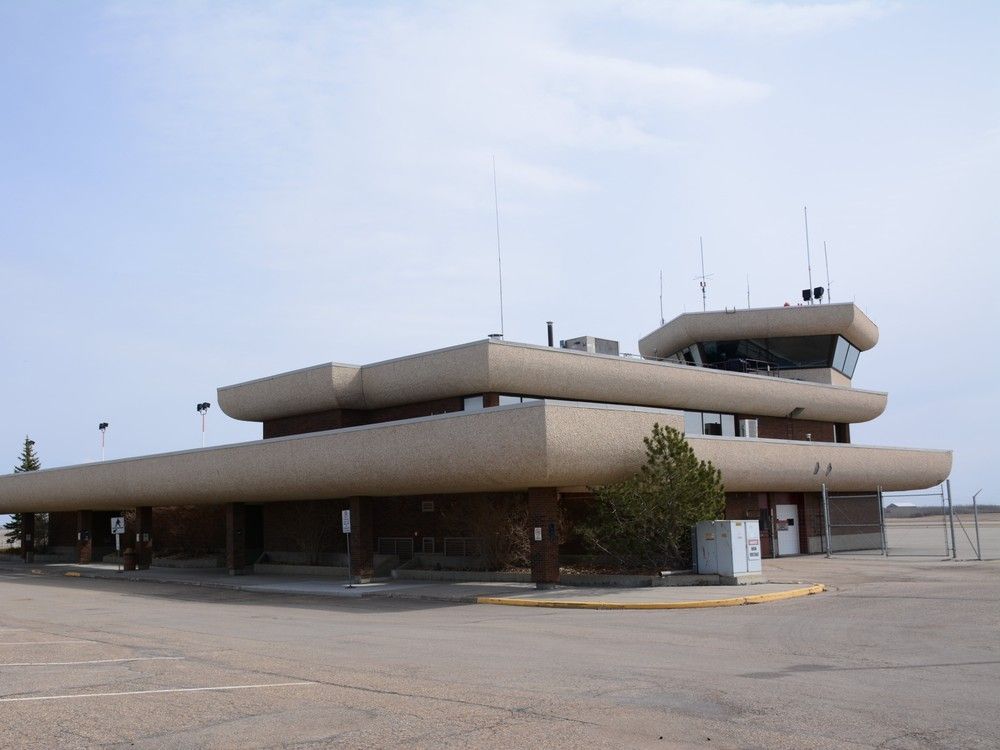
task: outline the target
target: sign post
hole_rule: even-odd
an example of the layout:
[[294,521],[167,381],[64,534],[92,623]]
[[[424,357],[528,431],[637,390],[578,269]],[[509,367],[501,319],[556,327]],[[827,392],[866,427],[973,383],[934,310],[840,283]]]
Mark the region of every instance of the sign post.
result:
[[353,581],[350,538],[351,530],[351,516],[349,508],[342,511],[342,528],[343,532],[346,536],[347,545],[348,567],[348,581],[347,588],[353,588]]
[[121,516],[111,518],[111,533],[115,536],[116,544],[116,551],[118,554],[120,566],[121,564],[121,537],[125,532],[125,519]]

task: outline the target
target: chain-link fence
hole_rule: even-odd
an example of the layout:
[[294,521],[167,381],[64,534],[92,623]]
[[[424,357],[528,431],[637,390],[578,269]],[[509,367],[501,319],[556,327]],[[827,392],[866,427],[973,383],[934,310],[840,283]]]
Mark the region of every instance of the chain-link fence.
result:
[[880,503],[881,499],[881,492],[856,494],[830,493],[823,487],[824,549],[828,555],[845,552],[882,554],[885,550],[884,526]]
[[896,492],[883,494],[883,507],[888,555],[911,556],[949,557],[952,549],[948,507],[947,487],[943,483],[939,488],[918,492]]
[[898,492],[884,493],[878,488],[875,493],[855,494],[831,493],[823,487],[824,549],[828,555],[847,552],[899,556],[921,556],[958,559],[1000,559],[1000,506],[984,504],[978,497],[980,493],[973,495],[968,503],[956,502],[952,496],[950,482],[946,482],[938,487],[920,492]]

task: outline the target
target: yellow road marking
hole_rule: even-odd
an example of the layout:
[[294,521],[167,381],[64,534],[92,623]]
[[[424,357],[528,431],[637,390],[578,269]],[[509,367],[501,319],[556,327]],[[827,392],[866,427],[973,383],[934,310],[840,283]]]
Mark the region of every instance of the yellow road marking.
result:
[[812,586],[784,591],[728,598],[672,602],[615,602],[527,599],[500,597],[477,597],[476,602],[482,604],[491,604],[511,606],[583,609],[624,610],[657,610],[726,607],[771,602],[817,594],[826,591],[826,587],[820,583]]

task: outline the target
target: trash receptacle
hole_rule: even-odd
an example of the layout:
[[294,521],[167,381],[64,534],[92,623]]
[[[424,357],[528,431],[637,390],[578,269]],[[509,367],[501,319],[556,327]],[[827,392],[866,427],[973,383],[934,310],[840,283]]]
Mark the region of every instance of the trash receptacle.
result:
[[135,552],[133,548],[126,548],[123,553],[123,566],[125,571],[133,571],[137,569],[136,558]]

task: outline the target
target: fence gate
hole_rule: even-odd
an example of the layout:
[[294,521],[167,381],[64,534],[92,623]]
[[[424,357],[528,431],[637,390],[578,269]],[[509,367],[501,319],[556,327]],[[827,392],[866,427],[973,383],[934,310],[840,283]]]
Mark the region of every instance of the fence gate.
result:
[[953,530],[951,522],[949,488],[943,483],[936,489],[920,492],[897,492],[885,494],[883,498],[885,525],[887,544],[886,551],[887,555],[946,557],[953,555],[954,545]]
[[839,552],[886,554],[886,542],[884,518],[882,512],[882,494],[880,488],[874,493],[848,494],[831,494],[823,484],[822,493],[824,528],[824,547],[827,557]]
[[983,509],[992,514],[983,520],[977,498],[981,491],[973,495],[969,504],[953,504],[949,479],[936,488],[921,492],[901,492],[883,493],[880,487],[873,494],[833,494],[822,485],[822,499],[824,528],[823,547],[827,557],[839,552],[882,554],[888,556],[922,556],[958,559],[991,559],[990,541],[1000,550],[1000,512],[995,505]]

